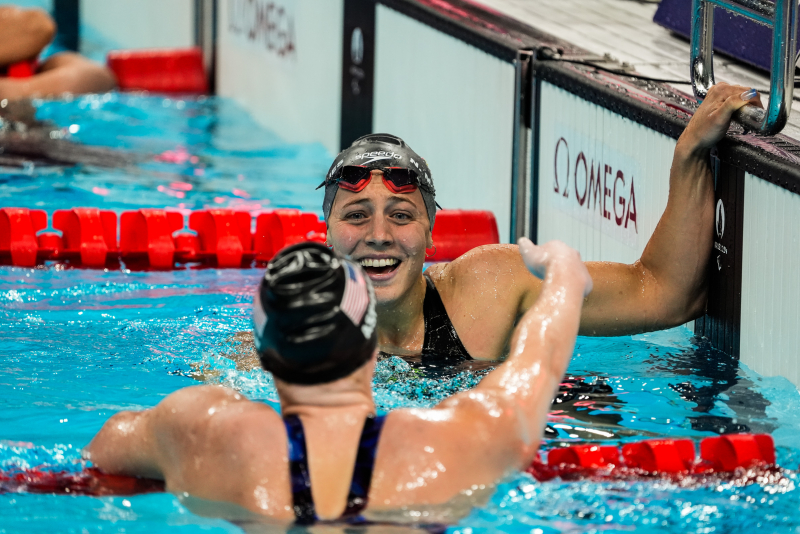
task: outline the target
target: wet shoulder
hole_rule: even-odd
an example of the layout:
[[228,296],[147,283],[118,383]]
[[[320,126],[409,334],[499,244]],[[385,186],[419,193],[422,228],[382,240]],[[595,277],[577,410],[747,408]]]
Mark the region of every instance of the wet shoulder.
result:
[[165,399],[154,412],[156,423],[164,434],[171,436],[172,445],[187,453],[199,450],[223,448],[228,449],[239,448],[239,440],[246,442],[246,434],[255,432],[262,434],[266,431],[273,442],[274,436],[286,438],[279,432],[283,427],[280,415],[265,404],[251,401],[236,391],[219,386],[197,386],[179,390]]
[[475,288],[490,285],[495,288],[502,289],[506,286],[513,287],[518,277],[523,276],[527,277],[527,271],[520,257],[517,245],[499,244],[501,245],[486,245],[475,248],[449,263],[433,265],[426,271],[444,299],[456,297],[466,291],[471,294]]

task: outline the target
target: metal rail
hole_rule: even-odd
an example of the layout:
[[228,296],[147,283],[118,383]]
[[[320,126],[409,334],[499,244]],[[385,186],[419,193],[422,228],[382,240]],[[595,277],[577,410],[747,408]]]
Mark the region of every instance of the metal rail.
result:
[[693,0],[691,40],[691,79],[695,96],[702,101],[715,82],[713,67],[713,30],[714,8],[719,7],[773,28],[769,105],[765,110],[749,104],[734,115],[734,119],[747,129],[765,135],[772,135],[781,131],[786,123],[792,106],[796,54],[798,0],[777,0],[773,3],[765,0]]

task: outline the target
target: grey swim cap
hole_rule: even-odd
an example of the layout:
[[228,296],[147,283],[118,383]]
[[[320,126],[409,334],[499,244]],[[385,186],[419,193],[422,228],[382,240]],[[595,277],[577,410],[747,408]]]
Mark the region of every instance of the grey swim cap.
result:
[[353,142],[351,146],[340,153],[335,159],[327,174],[324,182],[325,190],[323,205],[324,219],[328,221],[333,203],[339,187],[338,177],[342,167],[350,166],[363,167],[370,170],[376,169],[381,170],[395,168],[408,169],[416,178],[414,185],[418,187],[423,199],[432,229],[434,224],[437,205],[435,201],[435,191],[430,171],[424,159],[419,156],[399,137],[389,134],[376,133],[362,137]]

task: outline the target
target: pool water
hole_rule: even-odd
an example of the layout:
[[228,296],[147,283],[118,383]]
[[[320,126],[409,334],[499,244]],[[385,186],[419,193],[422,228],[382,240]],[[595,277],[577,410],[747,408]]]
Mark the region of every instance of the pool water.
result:
[[[190,269],[168,272],[91,271],[50,266],[43,269],[0,267],[0,470],[41,466],[56,470],[81,470],[80,450],[115,411],[148,408],[179,388],[200,383],[220,383],[277,408],[277,396],[269,375],[238,363],[232,335],[250,328],[251,291],[262,273],[256,269]],[[70,102],[38,102],[37,116],[77,143],[127,151],[137,161],[123,168],[40,166],[0,169],[0,205],[59,209],[80,205],[122,210],[146,206],[190,210],[214,205],[256,211],[269,207],[296,207],[317,212],[322,198],[314,191],[331,158],[320,145],[290,145],[257,125],[232,102],[214,98],[190,101],[151,96],[84,97]],[[584,396],[561,395],[552,409],[544,447],[590,440],[611,444],[656,436],[701,438],[731,431],[771,432],[778,446],[778,464],[797,471],[800,460],[800,394],[786,379],[762,377],[716,351],[682,327],[662,332],[616,338],[579,338],[569,372],[587,385]],[[476,509],[449,530],[458,533],[645,532],[800,532],[800,500],[796,474],[790,471],[782,484],[714,484],[692,490],[667,481],[627,482],[536,482],[529,474],[514,474],[502,482],[487,505]],[[243,532],[226,521],[192,515],[169,494],[105,498],[4,493],[0,498],[0,532]],[[379,362],[373,389],[381,412],[405,406],[431,406],[450,395],[475,385],[483,375],[463,370],[426,377],[396,357]]]

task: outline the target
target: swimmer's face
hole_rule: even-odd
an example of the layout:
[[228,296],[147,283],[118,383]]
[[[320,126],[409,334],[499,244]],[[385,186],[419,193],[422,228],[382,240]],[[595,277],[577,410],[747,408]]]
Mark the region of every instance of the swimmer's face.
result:
[[420,190],[401,194],[391,192],[383,183],[381,171],[373,170],[371,181],[361,192],[353,192],[340,188],[336,195],[328,221],[328,243],[339,253],[350,257],[361,264],[372,281],[378,303],[385,304],[396,301],[410,290],[419,279],[425,259],[425,249],[432,247],[430,224]]

